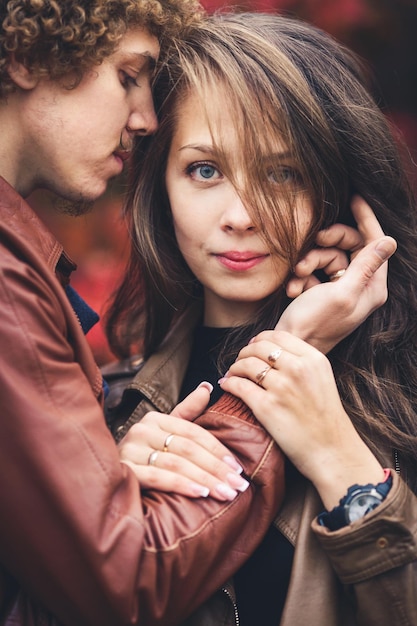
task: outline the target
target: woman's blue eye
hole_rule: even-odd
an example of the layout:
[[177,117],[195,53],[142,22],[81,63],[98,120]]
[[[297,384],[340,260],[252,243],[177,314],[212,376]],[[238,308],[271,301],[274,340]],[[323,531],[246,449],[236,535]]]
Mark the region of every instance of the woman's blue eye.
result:
[[213,165],[209,163],[200,163],[192,163],[186,170],[188,175],[195,180],[208,181],[219,178],[220,174],[219,170]]
[[208,165],[204,165],[198,168],[200,174],[203,178],[208,179],[212,177],[215,173],[215,168],[212,166]]
[[288,183],[299,184],[301,181],[301,177],[298,171],[291,167],[278,167],[268,171],[268,179],[272,182],[278,184],[283,184]]

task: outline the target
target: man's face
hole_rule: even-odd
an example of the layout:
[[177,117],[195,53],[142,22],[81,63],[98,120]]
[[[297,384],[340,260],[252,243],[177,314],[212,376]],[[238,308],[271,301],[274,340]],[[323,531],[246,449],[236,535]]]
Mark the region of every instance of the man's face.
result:
[[67,89],[55,81],[41,80],[33,90],[24,94],[23,123],[25,130],[24,147],[21,151],[20,160],[22,174],[20,188],[26,195],[36,188],[47,188],[72,202],[91,202],[104,193],[109,179],[121,173],[126,155],[120,144],[122,138],[123,147],[130,150],[134,134],[148,134],[156,131],[157,121],[154,109],[150,84],[154,65],[159,53],[158,40],[146,30],[136,28],[128,31],[115,53],[110,56],[100,65],[87,72],[80,84],[74,89]]

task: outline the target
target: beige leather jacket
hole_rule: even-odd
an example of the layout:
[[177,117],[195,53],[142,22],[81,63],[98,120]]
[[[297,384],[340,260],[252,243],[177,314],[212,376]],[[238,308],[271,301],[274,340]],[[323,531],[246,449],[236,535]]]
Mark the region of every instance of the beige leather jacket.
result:
[[0,479],[0,623],[14,626],[51,625],[58,621],[69,626],[175,625],[222,585],[257,545],[256,529],[267,530],[282,500],[283,460],[276,446],[240,402],[229,396],[198,420],[214,432],[240,460],[248,475],[252,486],[232,502],[220,503],[209,498],[194,500],[169,494],[151,493],[142,496],[136,478],[127,466],[119,462],[118,450],[104,420],[102,406],[102,380],[80,326],[62,287],[75,267],[27,204],[0,178]]
[[[289,589],[280,626],[417,626],[417,499],[398,475],[393,472],[393,485],[386,500],[371,513],[351,526],[332,532],[317,524],[316,517],[324,508],[315,489],[301,476],[286,487],[286,498],[273,524],[296,546]],[[196,312],[191,309],[170,335],[162,349],[147,361],[132,382],[128,384],[127,399],[132,403],[140,397],[144,398],[132,414],[128,426],[153,406],[165,411],[176,402],[189,357],[192,329],[196,319]],[[231,580],[198,609],[182,626],[239,626],[239,612]],[[381,456],[383,466],[392,466],[391,454]],[[260,540],[262,533],[261,529],[253,529]],[[234,552],[230,549],[230,558],[234,559]],[[117,404],[117,398],[113,396],[112,403]],[[125,427],[119,426],[122,434]]]

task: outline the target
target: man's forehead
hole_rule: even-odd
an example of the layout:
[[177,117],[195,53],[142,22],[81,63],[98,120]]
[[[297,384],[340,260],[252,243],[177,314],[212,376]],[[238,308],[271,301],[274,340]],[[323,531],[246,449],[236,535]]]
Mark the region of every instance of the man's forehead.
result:
[[142,64],[146,61],[148,63],[155,63],[158,58],[160,48],[158,39],[148,31],[144,29],[130,29],[121,40],[114,54],[115,58],[119,57],[125,60],[138,62]]

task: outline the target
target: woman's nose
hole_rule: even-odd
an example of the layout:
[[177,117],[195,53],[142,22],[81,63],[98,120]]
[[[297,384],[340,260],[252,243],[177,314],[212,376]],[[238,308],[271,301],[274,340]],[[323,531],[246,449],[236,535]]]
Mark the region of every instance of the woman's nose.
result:
[[238,194],[234,192],[233,197],[230,198],[222,215],[221,221],[222,229],[245,232],[246,231],[255,229],[254,223],[252,218],[246,209],[244,204]]

